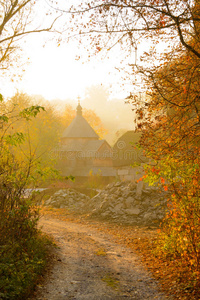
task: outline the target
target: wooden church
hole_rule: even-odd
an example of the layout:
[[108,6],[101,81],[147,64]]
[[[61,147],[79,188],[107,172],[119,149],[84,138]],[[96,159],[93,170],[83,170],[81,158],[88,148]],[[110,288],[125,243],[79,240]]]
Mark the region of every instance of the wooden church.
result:
[[94,174],[100,174],[103,176],[115,176],[115,171],[113,167],[113,163],[112,156],[113,152],[111,147],[105,140],[101,140],[97,134],[82,115],[82,108],[79,101],[76,111],[76,116],[71,123],[65,130],[62,135],[60,144],[59,149],[59,167],[65,177],[70,175],[77,176],[88,176],[91,171]]

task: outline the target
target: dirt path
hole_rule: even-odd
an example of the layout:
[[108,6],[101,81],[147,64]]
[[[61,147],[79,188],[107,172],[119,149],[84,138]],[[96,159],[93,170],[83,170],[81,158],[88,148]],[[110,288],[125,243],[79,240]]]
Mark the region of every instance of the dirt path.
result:
[[43,231],[53,235],[59,247],[56,251],[56,262],[46,280],[42,286],[38,286],[37,293],[34,300],[60,300],[73,299],[79,300],[83,299],[92,300],[123,299],[148,300],[158,299],[163,300],[168,299],[163,294],[158,291],[158,287],[156,282],[147,271],[143,268],[139,258],[131,250],[116,243],[110,235],[90,228],[89,226],[44,217],[39,221]]

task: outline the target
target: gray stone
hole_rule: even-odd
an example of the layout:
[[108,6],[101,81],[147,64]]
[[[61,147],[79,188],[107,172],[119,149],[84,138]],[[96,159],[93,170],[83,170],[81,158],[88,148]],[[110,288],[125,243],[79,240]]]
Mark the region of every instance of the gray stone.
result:
[[129,206],[133,204],[135,200],[135,198],[131,197],[127,197],[129,198],[125,199],[125,202],[127,206]]
[[119,187],[123,185],[123,183],[121,182],[117,182],[113,185],[116,187]]
[[124,197],[116,197],[118,198],[114,198],[115,202],[118,203],[123,203],[124,201]]
[[155,219],[156,217],[155,213],[148,212],[146,213],[145,213],[143,217],[144,219],[144,221],[149,221]]
[[107,208],[108,206],[108,202],[104,200],[101,204],[100,207],[101,210],[103,210]]
[[60,205],[61,210],[62,209],[67,207],[64,205]]
[[130,182],[128,185],[129,190],[135,190],[137,185],[135,182]]
[[104,217],[109,215],[109,212],[107,211],[103,213],[100,213],[102,214],[100,215]]
[[125,212],[129,215],[131,215],[138,216],[140,213],[141,212],[139,208],[134,208],[132,209],[126,209]]
[[119,212],[121,214],[123,206],[123,203],[118,203],[114,208],[115,212]]
[[136,191],[136,196],[134,196],[138,199],[141,199],[143,187],[144,186],[144,182],[143,181],[139,181],[137,184]]

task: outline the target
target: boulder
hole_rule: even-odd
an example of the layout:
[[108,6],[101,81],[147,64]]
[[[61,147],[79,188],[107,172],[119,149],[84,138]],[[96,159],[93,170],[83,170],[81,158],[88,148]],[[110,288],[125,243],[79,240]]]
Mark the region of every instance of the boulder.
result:
[[130,196],[129,197],[125,199],[125,204],[127,208],[129,208],[133,206],[135,201],[135,198]]
[[138,216],[140,213],[141,212],[139,208],[135,208],[131,209],[126,209],[125,212],[126,213],[129,215],[136,216]]

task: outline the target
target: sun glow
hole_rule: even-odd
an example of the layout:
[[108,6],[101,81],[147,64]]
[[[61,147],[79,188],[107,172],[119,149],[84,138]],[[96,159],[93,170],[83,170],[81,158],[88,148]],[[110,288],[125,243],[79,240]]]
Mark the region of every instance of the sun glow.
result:
[[[86,61],[86,59],[82,57],[77,61],[77,49],[76,45],[72,43],[68,44],[62,44],[59,48],[53,41],[48,43],[44,48],[36,39],[31,38],[31,42],[26,44],[24,52],[30,57],[29,62],[25,67],[25,71],[22,79],[15,82],[9,82],[9,89],[7,89],[7,84],[5,81],[2,91],[5,97],[10,97],[18,90],[31,95],[42,95],[46,100],[59,99],[63,100],[68,99],[77,99],[78,96],[84,97],[85,89],[92,85],[103,85],[109,87],[112,85],[116,85],[116,81],[119,81],[120,76],[119,72],[113,73],[116,61],[112,60],[99,60],[95,57],[91,58],[90,61]],[[119,95],[119,89],[116,94]]]

